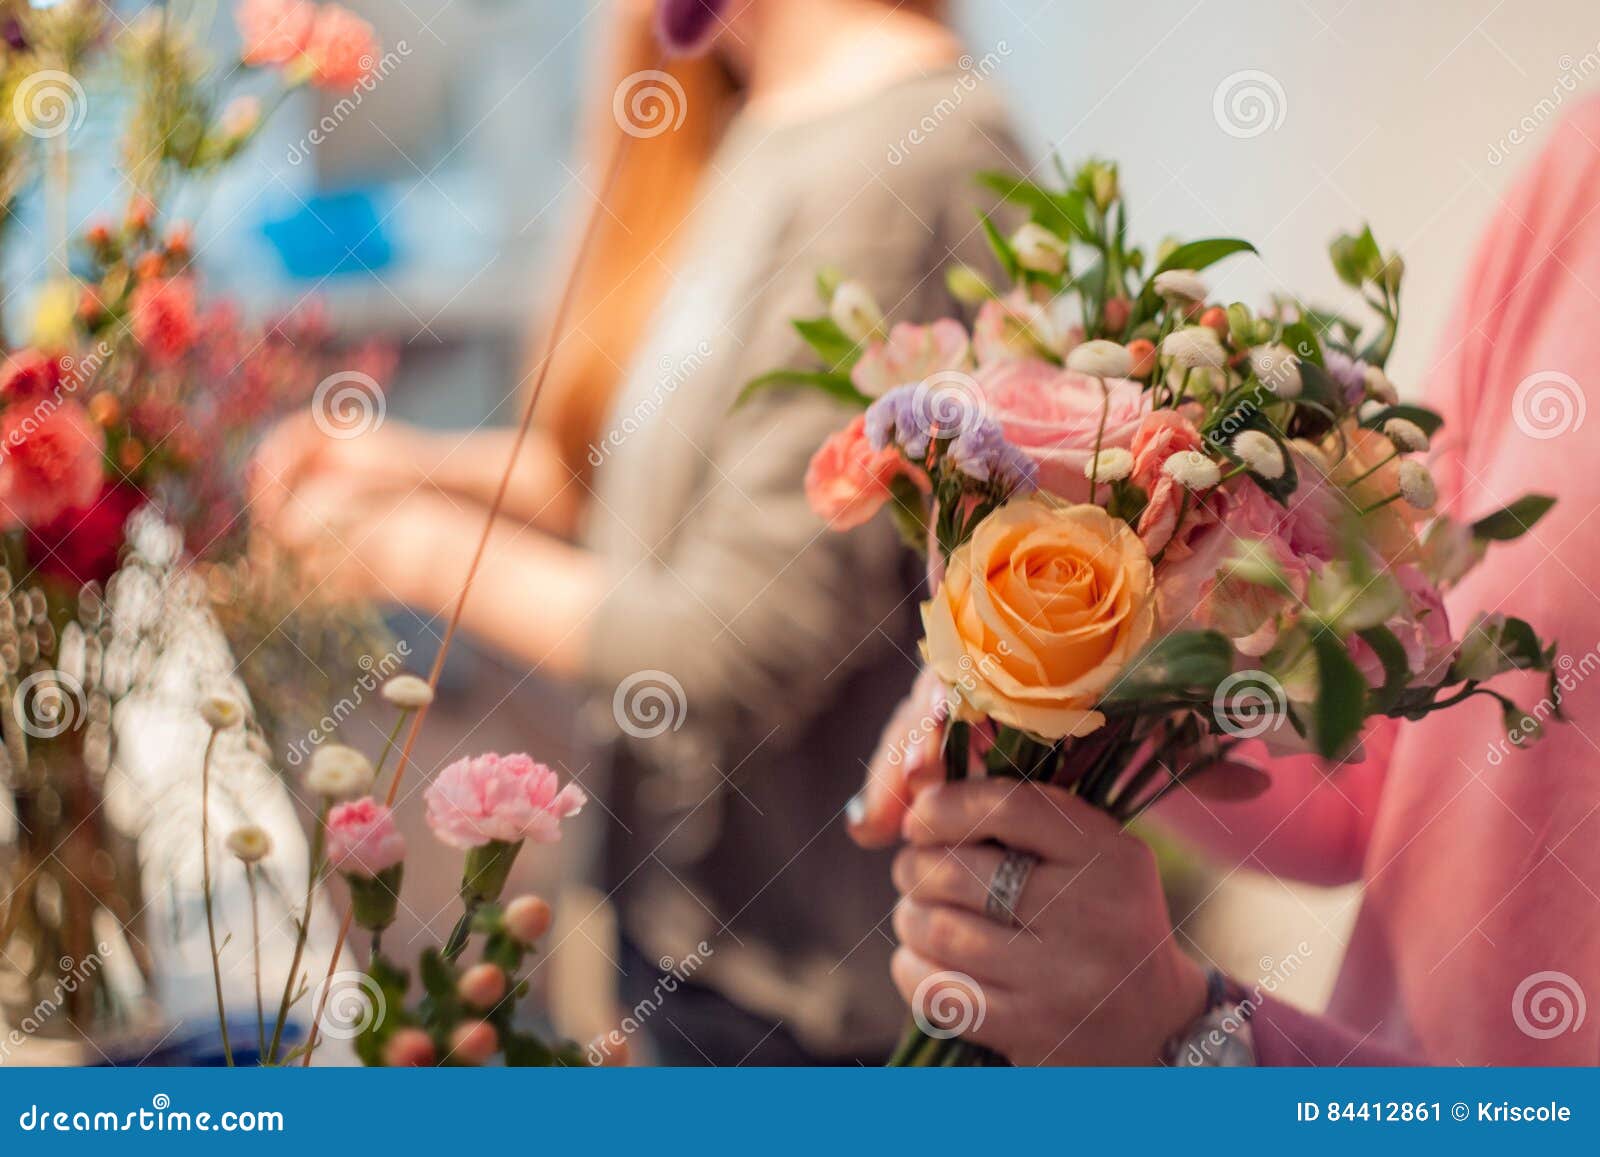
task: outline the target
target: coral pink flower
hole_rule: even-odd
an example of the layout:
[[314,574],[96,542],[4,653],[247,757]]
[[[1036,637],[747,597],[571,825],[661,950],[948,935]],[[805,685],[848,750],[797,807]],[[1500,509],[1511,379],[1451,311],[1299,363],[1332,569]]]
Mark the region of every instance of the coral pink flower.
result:
[[391,810],[370,797],[363,797],[333,806],[327,817],[327,854],[330,867],[343,874],[372,878],[402,862],[406,852],[405,842],[397,828]]
[[889,447],[874,450],[864,433],[865,417],[859,414],[843,429],[830,436],[812,458],[805,473],[804,488],[810,507],[835,530],[844,531],[864,524],[890,499],[890,482],[908,468],[897,450]]
[[133,331],[149,358],[157,364],[169,364],[186,354],[197,340],[200,330],[197,314],[195,285],[188,276],[148,280],[134,290],[130,304]]
[[528,839],[543,843],[560,840],[559,820],[578,814],[588,797],[575,783],[559,788],[555,771],[523,754],[486,754],[462,759],[444,768],[424,792],[427,823],[441,842],[465,850],[494,841],[513,843]]
[[1103,394],[1100,380],[1066,371],[1040,359],[1014,359],[983,367],[976,374],[987,414],[1001,425],[1005,438],[1038,466],[1038,487],[1067,499],[1085,500],[1089,489],[1085,469],[1093,452],[1104,408],[1105,422],[1101,448],[1127,448],[1148,409],[1149,399],[1137,382],[1107,378]]
[[237,10],[236,19],[242,42],[242,59],[249,65],[282,65],[294,60],[304,52],[317,16],[316,6],[306,0],[244,0]]
[[422,1067],[434,1065],[436,1058],[436,1051],[432,1040],[426,1032],[419,1028],[407,1027],[396,1030],[385,1046],[382,1055],[383,1063],[389,1067]]
[[971,343],[961,323],[949,319],[943,319],[926,326],[899,323],[892,328],[887,340],[871,343],[851,371],[852,382],[862,394],[875,399],[897,385],[919,382],[938,372],[964,369],[969,366]]
[[1152,496],[1163,476],[1161,468],[1168,458],[1177,453],[1199,449],[1203,438],[1187,417],[1175,409],[1157,409],[1145,415],[1129,446],[1135,460],[1131,481]]
[[348,89],[360,82],[376,67],[380,48],[372,26],[351,11],[334,3],[320,8],[304,51],[311,66],[313,83],[325,89]]
[[991,298],[980,307],[973,328],[973,348],[980,364],[985,366],[1018,358],[1036,358],[1045,352],[1063,356],[1076,341],[1067,326],[1061,323],[1048,307],[1031,301],[1021,291],[1014,291],[1000,298]]
[[45,355],[34,349],[23,349],[7,357],[4,367],[0,369],[0,399],[14,403],[36,403],[59,392],[63,382],[62,366],[58,358]]
[[104,480],[103,431],[92,422],[83,406],[71,401],[56,404],[49,398],[34,406],[9,406],[0,422],[0,510],[10,525],[35,526],[50,523],[68,509],[89,507],[100,493]]

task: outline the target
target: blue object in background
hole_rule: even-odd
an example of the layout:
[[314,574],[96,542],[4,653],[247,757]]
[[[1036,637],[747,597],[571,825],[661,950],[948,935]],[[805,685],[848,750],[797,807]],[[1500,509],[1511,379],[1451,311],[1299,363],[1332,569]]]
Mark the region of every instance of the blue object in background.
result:
[[291,214],[263,223],[262,231],[279,255],[289,275],[301,280],[317,280],[341,274],[378,272],[395,260],[394,249],[377,208],[376,189],[353,188],[345,190],[311,195]]

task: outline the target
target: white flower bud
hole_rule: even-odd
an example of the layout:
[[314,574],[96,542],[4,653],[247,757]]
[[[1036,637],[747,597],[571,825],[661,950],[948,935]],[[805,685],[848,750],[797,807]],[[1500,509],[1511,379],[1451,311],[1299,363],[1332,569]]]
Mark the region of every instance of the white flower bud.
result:
[[1399,490],[1403,500],[1414,508],[1426,510],[1433,508],[1437,498],[1437,490],[1433,477],[1425,465],[1413,459],[1405,459],[1400,462],[1398,473]]
[[1067,242],[1043,226],[1030,222],[1020,227],[1011,237],[1010,242],[1019,264],[1026,270],[1055,276],[1061,274],[1066,267],[1068,248]]
[[356,749],[340,744],[325,744],[314,751],[304,782],[307,788],[315,794],[331,800],[349,799],[361,796],[370,790],[375,776],[374,768],[366,756]]
[[1396,417],[1384,422],[1383,432],[1401,452],[1424,452],[1429,449],[1430,441],[1426,433],[1415,423],[1407,419]]
[[1232,446],[1234,452],[1249,469],[1268,480],[1282,477],[1285,471],[1285,461],[1280,447],[1270,436],[1259,430],[1250,429],[1242,432],[1234,439]]
[[1092,456],[1090,462],[1085,468],[1085,476],[1096,479],[1101,482],[1114,482],[1124,480],[1131,475],[1134,464],[1133,454],[1127,449],[1114,447],[1101,450],[1097,455]]
[[1101,378],[1127,378],[1133,367],[1133,358],[1124,346],[1117,342],[1101,339],[1096,339],[1081,343],[1070,351],[1066,360],[1066,367],[1073,372]]
[[1365,388],[1369,398],[1387,405],[1395,405],[1398,400],[1398,391],[1382,368],[1369,364],[1364,371]]
[[1163,472],[1188,489],[1198,491],[1215,487],[1221,480],[1220,470],[1216,463],[1198,450],[1180,451],[1168,457],[1162,467]]
[[842,332],[853,342],[860,343],[870,340],[881,330],[885,319],[882,310],[869,290],[860,281],[848,280],[839,285],[830,303],[830,316]]
[[1283,344],[1271,344],[1254,347],[1248,355],[1252,373],[1279,398],[1290,399],[1298,397],[1304,388],[1298,358]]
[[244,718],[243,706],[233,697],[219,694],[206,697],[199,705],[199,712],[203,720],[215,731],[220,731],[230,729],[241,724]]
[[262,827],[255,825],[246,825],[236,829],[227,836],[225,843],[228,850],[243,863],[252,864],[259,862],[272,852],[273,844],[270,834]]
[[1209,287],[1196,271],[1187,269],[1172,269],[1157,274],[1152,283],[1157,294],[1166,299],[1175,301],[1204,302],[1209,292]]
[[1220,339],[1214,330],[1206,326],[1190,326],[1175,331],[1162,340],[1161,354],[1183,368],[1220,368],[1226,364],[1227,356]]
[[428,705],[433,701],[434,693],[428,682],[415,675],[403,674],[392,678],[384,684],[381,693],[386,702],[403,710],[415,710]]

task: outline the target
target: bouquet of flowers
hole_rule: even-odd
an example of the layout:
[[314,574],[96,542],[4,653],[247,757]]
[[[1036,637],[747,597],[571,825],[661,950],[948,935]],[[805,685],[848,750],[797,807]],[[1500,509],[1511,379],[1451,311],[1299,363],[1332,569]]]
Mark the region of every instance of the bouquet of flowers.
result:
[[[148,506],[180,532],[190,562],[244,563],[242,472],[254,439],[270,419],[335,387],[358,383],[373,407],[390,359],[379,349],[336,350],[317,311],[248,322],[230,304],[206,301],[197,267],[194,229],[165,210],[181,194],[196,194],[196,214],[213,177],[256,137],[264,121],[261,94],[224,92],[234,83],[269,84],[277,98],[304,85],[349,90],[376,66],[378,49],[370,26],[339,6],[250,0],[240,9],[244,67],[215,68],[198,47],[204,32],[167,5],[148,7],[131,23],[110,20],[101,0],[64,0],[51,5],[4,4],[0,18],[0,241],[22,214],[12,204],[36,190],[49,226],[41,278],[16,341],[0,330],[0,538],[5,610],[0,631],[0,672],[6,704],[0,788],[18,834],[0,864],[7,902],[0,909],[0,944],[8,961],[29,961],[28,975],[0,992],[27,1009],[50,987],[56,961],[84,961],[106,914],[119,927],[141,910],[136,868],[99,805],[113,749],[111,706],[136,680],[128,665],[105,665],[125,641],[110,618],[107,584],[124,556],[130,515]],[[118,146],[126,208],[116,219],[93,220],[73,239],[66,216],[76,158],[73,135],[90,111],[85,81],[103,77],[128,99]],[[74,1028],[108,1012],[97,971],[68,1002]]]
[[[573,1041],[548,1041],[515,1021],[517,1006],[530,988],[518,972],[551,925],[550,906],[538,896],[526,895],[501,903],[510,872],[523,844],[559,841],[562,821],[580,812],[587,796],[576,784],[560,785],[555,771],[525,755],[486,754],[459,760],[441,770],[424,792],[427,824],[440,842],[465,853],[460,888],[462,912],[444,946],[422,950],[416,968],[424,996],[414,1005],[406,1003],[412,974],[383,953],[382,934],[396,919],[407,849],[388,805],[376,797],[404,722],[434,698],[429,682],[404,673],[386,681],[381,695],[399,714],[375,765],[360,749],[330,741],[315,748],[302,784],[317,804],[317,824],[308,852],[306,890],[290,967],[270,1021],[263,1001],[260,940],[253,942],[257,1039],[247,1043],[230,1041],[224,986],[224,942],[219,945],[209,831],[204,820],[200,834],[206,916],[223,1053],[229,1067],[245,1048],[266,1066],[310,1059],[317,1035],[292,1045],[289,1031],[297,1004],[306,999],[305,1017],[328,1034],[352,1040],[363,1064],[403,1067],[486,1064],[497,1058],[511,1067],[583,1066],[588,1062]],[[365,971],[335,971],[336,955],[323,981],[312,987],[301,966],[317,890],[330,875],[341,876],[348,895],[350,923],[371,936],[370,960]],[[238,700],[218,694],[199,707],[212,732],[201,771],[202,803],[210,793],[218,744],[252,723]],[[253,909],[259,880],[274,847],[266,830],[248,823],[227,834],[225,845],[245,874]],[[476,935],[482,938],[479,961],[463,968],[459,960]]]
[[[889,325],[866,288],[828,271],[818,279],[826,314],[793,323],[824,363],[817,369],[775,371],[749,386],[817,388],[862,411],[815,454],[804,483],[813,508],[837,530],[860,525],[886,505],[910,544],[928,555],[930,597],[921,605],[924,661],[939,690],[924,730],[941,733],[945,774],[1011,776],[1055,782],[1127,823],[1180,786],[1237,799],[1262,791],[1268,778],[1238,751],[1253,739],[1271,753],[1313,753],[1332,762],[1356,757],[1369,719],[1416,719],[1479,695],[1501,703],[1515,743],[1530,741],[1521,710],[1491,683],[1508,669],[1551,672],[1556,653],[1524,620],[1492,614],[1454,633],[1441,598],[1490,544],[1522,535],[1554,501],[1534,494],[1467,525],[1433,512],[1436,485],[1424,461],[1441,417],[1400,400],[1384,369],[1397,330],[1404,265],[1365,229],[1332,243],[1334,270],[1373,312],[1368,323],[1281,298],[1262,310],[1213,302],[1202,270],[1253,246],[1225,237],[1162,245],[1151,257],[1130,244],[1116,165],[1092,160],[1050,187],[994,172],[980,182],[1028,216],[1009,236],[986,215],[981,223],[1009,284],[997,288],[969,267],[949,271],[949,289],[977,312],[971,331],[954,319]],[[911,1028],[893,1064],[983,1064],[983,1049]]]

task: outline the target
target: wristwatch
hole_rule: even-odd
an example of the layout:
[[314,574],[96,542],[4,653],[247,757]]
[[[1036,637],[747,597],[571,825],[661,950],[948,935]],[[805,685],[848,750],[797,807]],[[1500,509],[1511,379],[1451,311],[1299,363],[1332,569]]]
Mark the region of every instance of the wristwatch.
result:
[[1254,1067],[1257,1062],[1250,1019],[1254,1006],[1246,992],[1218,969],[1212,968],[1207,971],[1207,1001],[1205,1010],[1185,1028],[1168,1040],[1161,1057],[1165,1064],[1176,1067]]

